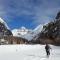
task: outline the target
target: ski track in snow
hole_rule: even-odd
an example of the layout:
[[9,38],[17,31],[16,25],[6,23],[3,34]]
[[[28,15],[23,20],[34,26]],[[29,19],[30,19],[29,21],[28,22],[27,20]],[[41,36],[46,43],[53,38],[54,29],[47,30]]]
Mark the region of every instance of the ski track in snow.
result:
[[1,45],[0,48],[0,60],[60,60],[60,47],[54,46],[51,45],[52,50],[51,51],[51,55],[48,57],[47,57],[45,52],[44,45],[27,45],[21,44],[23,45]]

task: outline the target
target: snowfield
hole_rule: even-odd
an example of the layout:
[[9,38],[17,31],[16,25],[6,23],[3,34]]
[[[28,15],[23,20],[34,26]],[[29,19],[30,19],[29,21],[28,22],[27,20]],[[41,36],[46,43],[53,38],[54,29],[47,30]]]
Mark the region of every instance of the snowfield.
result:
[[47,57],[45,52],[44,45],[26,45],[22,44],[24,45],[0,45],[0,60],[60,60],[60,47],[56,46],[52,46],[51,44],[52,51],[51,49],[51,54],[49,58]]

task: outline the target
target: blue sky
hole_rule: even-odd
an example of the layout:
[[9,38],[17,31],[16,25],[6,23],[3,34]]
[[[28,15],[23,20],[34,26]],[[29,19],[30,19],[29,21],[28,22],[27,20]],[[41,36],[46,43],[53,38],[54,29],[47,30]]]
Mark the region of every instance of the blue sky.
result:
[[20,26],[25,26],[26,28],[33,29],[40,24],[44,24],[49,22],[49,21],[53,20],[56,15],[59,10],[60,12],[60,0],[0,0],[0,17],[5,20],[8,25],[11,29],[18,28],[22,27]]

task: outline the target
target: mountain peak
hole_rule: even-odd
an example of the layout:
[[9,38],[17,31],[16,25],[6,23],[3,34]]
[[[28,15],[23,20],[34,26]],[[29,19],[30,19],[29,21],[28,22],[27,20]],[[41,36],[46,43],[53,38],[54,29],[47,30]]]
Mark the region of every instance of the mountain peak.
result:
[[23,25],[21,28],[22,29],[26,29]]
[[26,34],[27,34],[28,30],[28,28],[27,30],[24,26],[18,29],[14,29],[12,30],[13,36],[22,36]]

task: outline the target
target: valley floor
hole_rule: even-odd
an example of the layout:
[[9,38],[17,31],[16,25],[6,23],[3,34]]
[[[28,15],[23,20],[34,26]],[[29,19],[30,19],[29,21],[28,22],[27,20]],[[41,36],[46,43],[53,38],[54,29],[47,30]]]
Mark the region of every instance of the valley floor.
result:
[[51,54],[49,58],[47,57],[45,52],[44,45],[26,45],[22,44],[24,45],[1,45],[0,48],[0,60],[60,60],[60,47],[56,46],[52,46],[51,44],[52,51],[51,49]]

